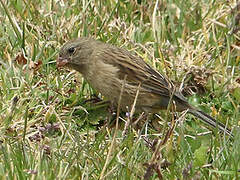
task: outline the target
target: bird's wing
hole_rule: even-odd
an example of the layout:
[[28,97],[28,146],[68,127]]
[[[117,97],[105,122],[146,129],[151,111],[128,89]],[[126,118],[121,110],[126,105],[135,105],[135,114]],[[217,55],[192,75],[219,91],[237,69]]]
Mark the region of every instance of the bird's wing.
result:
[[141,83],[141,87],[148,91],[157,95],[166,96],[170,96],[173,90],[173,86],[171,82],[166,78],[162,75],[149,66],[143,59],[138,56],[133,55],[133,54],[126,50],[120,48],[114,47],[107,47],[102,49],[100,53],[98,51],[98,58],[101,58],[101,60],[108,64],[110,64],[118,68],[119,69],[118,73],[120,79],[124,79],[125,76],[127,76],[127,83],[130,84],[138,86],[140,82]]

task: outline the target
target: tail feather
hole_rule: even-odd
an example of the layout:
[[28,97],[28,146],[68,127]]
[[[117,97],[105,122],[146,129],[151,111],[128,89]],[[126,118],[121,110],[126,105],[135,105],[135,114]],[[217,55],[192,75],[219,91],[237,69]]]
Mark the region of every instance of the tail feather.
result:
[[207,114],[202,111],[194,109],[190,109],[189,112],[190,113],[195,116],[202,120],[205,123],[215,128],[218,128],[223,132],[227,134],[232,137],[233,137],[233,133],[232,135],[230,128],[229,130],[225,125],[220,122],[217,122],[214,118]]

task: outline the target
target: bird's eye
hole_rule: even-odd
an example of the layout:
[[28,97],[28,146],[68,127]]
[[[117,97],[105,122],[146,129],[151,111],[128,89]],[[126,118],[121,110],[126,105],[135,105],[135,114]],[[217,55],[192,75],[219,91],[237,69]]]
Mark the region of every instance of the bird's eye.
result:
[[75,48],[74,47],[70,47],[68,50],[69,55],[70,54],[73,54],[75,52]]

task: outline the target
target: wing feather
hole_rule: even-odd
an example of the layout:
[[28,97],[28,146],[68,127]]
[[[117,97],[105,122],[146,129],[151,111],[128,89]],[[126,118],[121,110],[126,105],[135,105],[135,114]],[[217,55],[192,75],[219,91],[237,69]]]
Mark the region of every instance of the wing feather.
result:
[[172,93],[173,87],[172,83],[166,78],[162,75],[149,66],[143,59],[138,56],[136,56],[124,49],[113,47],[110,46],[105,48],[99,53],[98,58],[101,58],[104,62],[112,65],[117,67],[119,69],[118,74],[119,72],[119,77],[120,79],[124,79],[125,75],[127,75],[127,83],[138,86],[140,82],[142,87],[143,88],[147,91],[148,91],[157,95],[165,96],[169,96]]

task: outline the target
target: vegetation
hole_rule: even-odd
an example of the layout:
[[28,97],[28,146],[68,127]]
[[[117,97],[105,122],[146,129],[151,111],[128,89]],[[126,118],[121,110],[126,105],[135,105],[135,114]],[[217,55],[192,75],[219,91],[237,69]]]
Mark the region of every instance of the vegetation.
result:
[[[155,179],[159,178],[168,179],[239,179],[240,161],[240,138],[238,126],[240,121],[240,26],[240,6],[236,1],[216,0],[167,0],[157,1],[140,0],[120,1],[78,0],[63,1],[41,0],[30,1],[22,0],[0,0],[0,160],[0,179],[136,179]],[[133,125],[125,126],[129,120],[144,119],[138,114],[132,117],[122,112],[119,119],[119,127],[115,128],[116,116],[110,116],[110,109],[101,96],[90,87],[80,74],[70,70],[60,70],[56,68],[56,60],[59,49],[63,43],[80,36],[90,36],[105,42],[111,43],[135,52],[141,56],[153,67],[170,78],[183,89],[183,94],[189,97],[189,101],[229,127],[233,128],[235,137],[231,139],[227,136],[219,134],[217,130],[209,131],[207,127],[192,116],[181,113],[174,114],[167,111],[163,111],[144,122],[137,128]]]

